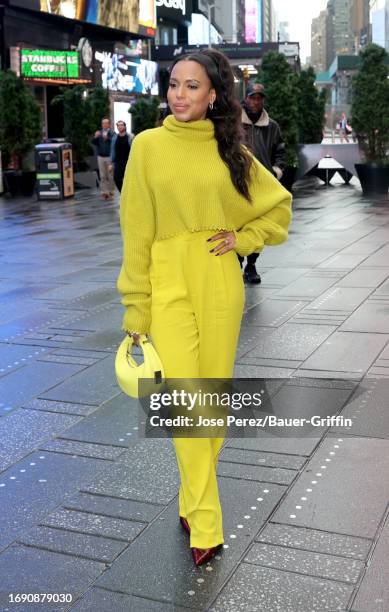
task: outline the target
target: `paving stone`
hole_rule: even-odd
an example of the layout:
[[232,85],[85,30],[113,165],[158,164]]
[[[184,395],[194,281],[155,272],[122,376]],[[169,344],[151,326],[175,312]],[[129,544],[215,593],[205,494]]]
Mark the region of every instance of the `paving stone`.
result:
[[379,334],[389,334],[389,325],[388,308],[387,304],[378,304],[374,302],[367,301],[358,308],[343,324],[340,329],[341,331],[362,332],[369,332]]
[[248,311],[244,319],[244,326],[254,326],[279,327],[289,319],[304,306],[305,303],[297,300],[292,302],[289,301],[275,300],[268,299],[252,308]]
[[274,285],[279,285],[282,287],[288,285],[293,282],[298,278],[302,276],[309,271],[309,268],[289,268],[278,267],[267,271],[263,274],[261,268],[261,274],[262,282],[261,286],[265,286],[269,284]]
[[72,612],[113,612],[128,612],[133,610],[135,612],[186,612],[188,608],[177,607],[170,604],[119,593],[105,590],[100,588],[92,588],[71,608]]
[[9,374],[0,381],[0,393],[1,401],[5,403],[9,403],[15,406],[19,406],[38,395],[44,393],[65,379],[83,370],[83,366],[67,364],[58,364],[37,362],[33,362],[18,370]]
[[[117,395],[120,391],[117,385],[114,370],[114,357],[110,355],[94,365],[75,374],[78,370],[76,369],[72,377],[48,391],[44,393],[40,393],[40,397],[44,399],[68,402],[83,403],[91,405],[99,405]],[[76,366],[56,366],[60,367],[76,368]],[[50,369],[54,368],[54,364],[48,364]],[[38,364],[41,366],[47,365],[45,364]],[[52,383],[49,387],[53,387]]]
[[61,317],[49,311],[42,311],[40,308],[39,312],[31,312],[27,315],[11,319],[7,322],[4,322],[0,327],[0,339],[6,341],[19,335],[32,331],[40,331],[40,328],[46,325],[59,321]]
[[19,345],[5,344],[0,345],[0,376],[4,369],[6,373],[8,369],[12,369],[7,366],[11,366],[13,368],[17,366],[19,367],[24,366],[30,362],[33,359],[41,355],[45,355],[45,352],[38,351],[35,355],[35,351],[31,352],[28,347]]
[[[8,593],[57,593],[71,594],[73,600],[80,596],[95,580],[105,569],[105,564],[97,561],[83,559],[49,551],[19,545],[10,547],[0,555],[0,574],[2,579],[0,607],[2,611],[17,609],[21,610],[20,604],[7,606],[8,600]],[[23,604],[23,612],[34,612],[40,610],[44,610],[48,612],[63,612],[69,609],[69,604],[56,604],[50,603]]]
[[301,312],[305,313],[309,313],[312,311],[326,309],[326,310],[343,311],[351,312],[361,304],[371,293],[371,288],[365,288],[343,287],[335,286],[325,292],[312,302]]
[[77,416],[52,413],[44,413],[32,410],[24,409],[26,410],[19,409],[0,421],[0,437],[1,441],[0,452],[0,471],[5,469],[29,453],[47,439],[58,434],[79,420]]
[[[379,439],[353,438],[347,437],[327,438],[314,455],[294,484],[286,499],[272,518],[275,522],[285,523],[342,534],[369,538],[373,538],[387,504],[389,493],[389,480],[381,478],[389,469],[389,441]],[[302,503],[301,497],[308,497]],[[296,505],[301,506],[297,510]]]
[[102,470],[107,467],[107,462],[102,460],[45,452],[33,453],[16,463],[0,475],[0,506],[2,510],[0,514],[0,548],[8,545],[27,528],[38,522],[68,494],[77,490],[86,485]]
[[127,447],[138,435],[139,418],[138,414],[139,410],[137,401],[121,393],[119,393],[77,424],[63,433],[62,438],[77,441],[109,445],[120,447]]
[[389,268],[385,269],[373,269],[357,268],[340,280],[337,284],[342,287],[362,287],[375,288],[389,276]]
[[126,548],[127,543],[99,536],[89,535],[73,531],[69,531],[56,528],[54,529],[43,526],[39,526],[32,529],[18,538],[18,542],[20,543],[61,553],[66,553],[81,558],[86,558],[104,562],[111,562]]
[[59,508],[43,519],[42,524],[46,526],[70,530],[94,535],[98,535],[117,540],[129,542],[133,540],[144,528],[146,524],[133,521],[94,514],[87,512],[81,512],[63,508]]
[[236,363],[234,369],[234,378],[275,378],[284,379],[292,375],[294,371],[294,368],[284,368],[268,366],[259,366]]
[[89,359],[96,361],[100,360],[106,357],[106,351],[103,351],[103,349],[92,351],[94,350],[89,350],[80,348],[68,347],[62,347],[53,350],[52,354],[58,355],[69,356],[81,357]]
[[389,589],[388,570],[389,542],[389,522],[387,518],[366,571],[352,607],[355,612],[386,612],[389,608]]
[[152,521],[165,507],[154,503],[145,503],[101,495],[96,495],[80,492],[74,496],[66,498],[63,503],[63,507],[74,510],[89,512],[96,514],[147,523]]
[[[309,298],[313,298],[318,296],[331,287],[336,282],[336,278],[329,278],[323,277],[319,278],[301,277],[300,278],[277,292],[277,296],[283,297],[287,296],[291,297],[300,298],[304,297]],[[304,262],[308,264],[308,261]]]
[[347,268],[352,269],[356,267],[363,262],[367,258],[366,254],[345,254],[342,252],[340,252],[319,264],[318,268],[338,268],[342,269]]
[[305,459],[301,457],[283,454],[279,454],[268,452],[262,452],[252,451],[235,448],[231,448],[227,446],[220,454],[220,461],[233,462],[251,465],[259,465],[269,467],[286,468],[292,470],[299,470],[305,462]]
[[[108,304],[106,305],[97,307],[85,314],[83,314],[72,321],[67,322],[64,327],[69,330],[77,330],[94,332],[100,330],[115,329],[120,330],[120,324],[122,316],[121,309],[115,304]],[[109,273],[112,279],[112,273],[110,270]],[[71,277],[75,274],[73,270]]]
[[160,504],[168,504],[178,492],[179,483],[178,472],[174,451],[171,440],[144,440],[127,450],[114,465],[110,465],[104,475],[83,490],[87,492],[147,502],[154,502]]
[[[79,365],[88,366],[93,365],[97,360],[88,359],[84,357],[79,357],[56,355],[51,354],[47,355],[41,357],[37,359],[37,361],[57,363],[66,363]],[[58,339],[58,335],[56,338]]]
[[238,568],[211,607],[209,612],[291,612],[326,611],[345,610],[353,589],[352,585],[302,575],[269,568],[257,567],[243,562]]
[[290,484],[296,476],[297,472],[296,471],[283,468],[273,468],[258,466],[254,466],[246,464],[230,463],[224,461],[219,463],[218,468],[218,475],[239,479],[252,480],[262,482],[275,483],[285,485]]
[[306,370],[326,370],[342,372],[353,372],[364,373],[369,367],[383,349],[389,339],[389,335],[364,333],[356,333],[341,331],[336,331],[305,361],[302,367]]
[[124,451],[124,449],[101,444],[94,444],[63,439],[59,438],[40,445],[39,449],[49,451],[81,456],[92,457],[113,461],[119,457]]
[[[229,547],[224,549],[208,565],[195,568],[188,545],[188,537],[183,531],[178,521],[178,510],[177,503],[170,505],[162,516],[145,530],[117,560],[114,565],[96,582],[96,586],[101,586],[109,589],[130,592],[135,595],[190,607],[199,611],[205,609],[216,596],[221,587],[273,507],[281,497],[285,488],[275,484],[264,486],[256,483],[226,478],[219,478],[219,488],[222,507],[229,508],[223,517],[225,545]],[[150,550],[159,550],[159,555],[150,555]]]
[[349,583],[356,583],[365,565],[360,560],[342,558],[326,554],[299,550],[292,548],[261,543],[255,543],[250,549],[243,561],[253,564],[270,567],[282,570],[298,572],[299,573]]
[[376,268],[388,268],[389,252],[389,245],[387,244],[372,255],[365,259],[361,266],[361,267]]
[[261,432],[257,438],[253,438],[241,440],[237,439],[232,439],[228,444],[228,448],[234,448],[245,449],[253,451],[259,451],[288,454],[294,456],[310,456],[320,441],[320,438],[308,437],[310,438],[301,438],[279,437],[263,432]]
[[76,348],[87,350],[103,350],[109,352],[116,352],[117,348],[124,337],[124,332],[120,331],[121,323],[116,325],[114,329],[103,329],[100,331],[95,332],[85,337],[75,341],[72,345],[73,348],[78,347]]
[[372,541],[366,538],[352,537],[327,532],[320,530],[310,529],[288,525],[272,523],[268,523],[266,526],[256,538],[256,541],[261,542],[278,545],[278,546],[311,551],[344,557],[363,560],[367,557]]
[[359,435],[369,437],[383,438],[389,440],[389,413],[388,408],[389,386],[389,379],[374,378],[363,380],[356,396],[348,404],[342,412],[342,416],[352,419],[352,425],[334,426],[331,430],[334,434],[348,433],[355,436]]
[[40,399],[36,399],[23,404],[23,408],[34,410],[38,410],[50,412],[55,412],[74,415],[84,416],[88,415],[96,410],[96,406],[92,406],[84,404],[72,403]]
[[325,326],[307,325],[303,327],[295,324],[287,323],[280,328],[272,330],[266,330],[259,338],[256,347],[252,350],[246,353],[245,357],[253,358],[258,357],[264,357],[276,359],[283,359],[304,360],[327,339],[336,328],[329,326]]

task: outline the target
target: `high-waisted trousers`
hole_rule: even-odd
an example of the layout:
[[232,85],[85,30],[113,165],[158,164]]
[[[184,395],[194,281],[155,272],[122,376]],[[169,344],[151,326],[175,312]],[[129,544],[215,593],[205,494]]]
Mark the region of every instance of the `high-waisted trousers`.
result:
[[[239,262],[234,251],[217,256],[209,251],[220,242],[206,242],[217,231],[195,231],[154,242],[151,250],[152,320],[150,332],[152,341],[163,363],[166,378],[194,379],[199,378],[232,378],[233,368],[244,304],[244,286]],[[216,474],[218,455],[223,443],[224,437],[176,437],[172,436],[181,482],[179,492],[179,514],[187,519],[191,530],[189,546],[204,549],[224,543],[221,509]]]

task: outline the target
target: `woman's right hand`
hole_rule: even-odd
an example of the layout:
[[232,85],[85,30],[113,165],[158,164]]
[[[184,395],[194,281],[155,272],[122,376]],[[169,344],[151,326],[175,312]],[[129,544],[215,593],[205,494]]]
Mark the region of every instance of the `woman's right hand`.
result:
[[133,339],[133,343],[138,346],[139,346],[140,342],[140,335],[135,333],[129,333],[128,335]]

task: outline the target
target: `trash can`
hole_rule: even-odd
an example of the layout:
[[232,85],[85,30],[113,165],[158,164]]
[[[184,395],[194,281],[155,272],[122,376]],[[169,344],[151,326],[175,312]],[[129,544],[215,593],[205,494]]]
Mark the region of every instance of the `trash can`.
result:
[[54,142],[36,145],[35,150],[35,159],[37,178],[37,189],[38,199],[63,199],[74,195],[74,185],[72,155],[72,144],[62,142],[60,143]]

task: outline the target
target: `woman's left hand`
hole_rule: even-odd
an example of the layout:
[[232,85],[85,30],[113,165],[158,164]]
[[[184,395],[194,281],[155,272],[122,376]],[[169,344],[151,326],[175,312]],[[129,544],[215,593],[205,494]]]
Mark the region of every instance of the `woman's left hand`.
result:
[[234,232],[230,231],[222,231],[209,238],[208,242],[222,241],[218,245],[211,249],[210,252],[216,255],[222,255],[234,249],[236,242],[236,238]]

